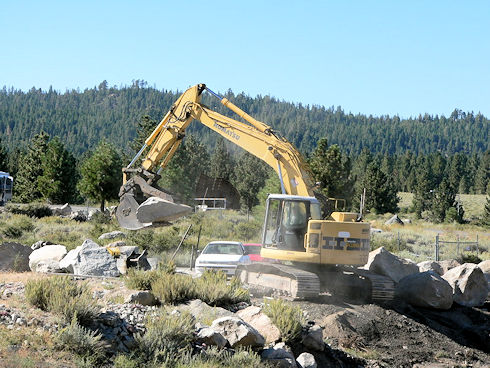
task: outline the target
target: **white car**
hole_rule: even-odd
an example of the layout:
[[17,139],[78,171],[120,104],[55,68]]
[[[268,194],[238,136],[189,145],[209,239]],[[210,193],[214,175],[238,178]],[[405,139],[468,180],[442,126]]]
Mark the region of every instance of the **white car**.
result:
[[241,242],[225,241],[214,241],[207,244],[196,260],[195,267],[197,272],[202,273],[206,269],[221,270],[227,274],[227,276],[234,276],[236,268],[238,264],[250,264],[251,262],[249,257],[246,253],[244,246]]

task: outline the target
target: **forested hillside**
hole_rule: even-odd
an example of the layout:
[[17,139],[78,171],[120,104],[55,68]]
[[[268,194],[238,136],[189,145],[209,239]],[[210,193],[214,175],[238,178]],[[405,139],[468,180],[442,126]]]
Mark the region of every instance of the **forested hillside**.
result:
[[[377,117],[347,114],[339,108],[303,105],[281,101],[269,96],[252,97],[242,94],[235,95],[230,90],[225,95],[244,110],[278,130],[290,140],[303,152],[308,154],[314,150],[320,138],[326,137],[331,144],[338,144],[346,154],[356,156],[365,147],[374,153],[389,154],[402,154],[409,150],[416,155],[440,152],[444,154],[465,153],[480,153],[489,149],[489,120],[480,114],[468,113],[456,110],[449,117],[425,115],[410,119],[385,116]],[[146,82],[136,81],[129,87],[109,87],[105,80],[98,87],[82,91],[74,90],[61,93],[53,90],[45,91],[33,88],[27,92],[4,87],[0,92],[0,131],[3,144],[10,148],[26,145],[33,136],[43,130],[51,136],[59,136],[69,150],[76,156],[97,145],[102,137],[120,147],[129,147],[129,143],[135,136],[138,123],[145,114],[154,120],[160,120],[180,93],[158,90],[147,86]],[[189,131],[196,134],[208,148],[217,136],[199,124],[193,124]],[[226,112],[213,97],[205,96],[203,102],[222,112]]]

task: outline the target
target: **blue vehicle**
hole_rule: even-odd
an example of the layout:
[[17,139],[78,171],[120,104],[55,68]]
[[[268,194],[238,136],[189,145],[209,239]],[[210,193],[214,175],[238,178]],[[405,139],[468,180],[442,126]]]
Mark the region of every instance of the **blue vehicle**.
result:
[[3,205],[8,201],[12,199],[13,181],[13,177],[9,175],[9,173],[1,171],[0,172],[0,205]]

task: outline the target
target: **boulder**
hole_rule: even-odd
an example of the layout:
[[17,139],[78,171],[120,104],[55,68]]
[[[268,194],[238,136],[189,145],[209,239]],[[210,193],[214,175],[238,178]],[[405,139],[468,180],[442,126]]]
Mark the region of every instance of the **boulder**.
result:
[[148,291],[137,291],[127,296],[127,297],[124,302],[125,303],[139,304],[141,305],[150,306],[157,305],[158,301],[152,293]]
[[247,323],[236,317],[223,317],[213,321],[212,325],[210,327],[216,332],[220,333],[229,343],[232,348],[240,346],[261,347],[265,345],[265,339],[260,333]]
[[106,248],[100,246],[91,240],[87,239],[83,244],[75,249],[70,255],[66,262],[62,262],[62,266],[66,269],[71,271],[72,269],[74,274],[83,275],[106,276],[117,277],[120,273],[117,268],[117,260],[108,252]]
[[196,342],[201,344],[205,344],[211,346],[217,346],[221,348],[225,347],[228,341],[219,333],[208,327],[203,327],[198,330],[196,337]]
[[485,275],[490,275],[490,260],[486,260],[479,263],[478,266],[482,271]]
[[204,322],[212,321],[218,318],[225,317],[229,317],[234,316],[234,313],[220,307],[212,307],[208,305],[204,302],[198,299],[196,299],[191,301],[187,304],[179,305],[178,308],[179,311],[188,311],[197,321],[206,323]]
[[19,243],[4,243],[0,245],[0,271],[12,271],[19,272],[30,271],[29,264],[29,257],[32,252],[32,249]]
[[439,263],[434,261],[424,261],[417,264],[420,272],[433,271],[442,276],[444,274],[443,269]]
[[281,342],[267,349],[264,349],[261,355],[261,358],[266,361],[269,365],[274,367],[289,368],[297,367],[295,359],[293,354],[288,346],[283,342]]
[[149,257],[146,259],[150,267],[150,270],[154,270],[158,269],[159,261],[159,259],[155,257]]
[[385,225],[389,225],[396,224],[404,225],[404,223],[396,214],[393,216],[385,222]]
[[[107,247],[117,247],[119,248],[124,247],[126,246],[126,242],[123,240],[119,240],[112,242],[107,245]],[[139,252],[139,248],[137,247],[133,247],[137,249],[137,252]]]
[[[47,245],[43,247],[35,250],[29,255],[29,267],[32,271],[37,272],[44,272],[41,270],[52,269],[60,269],[59,262],[67,253],[66,247],[62,245]],[[38,264],[40,264],[40,271],[37,271]],[[53,263],[57,261],[57,265]]]
[[64,270],[60,267],[60,263],[57,261],[53,259],[45,259],[47,260],[42,260],[37,263],[35,272],[46,273],[55,273],[64,272]]
[[446,260],[442,261],[438,261],[437,263],[441,266],[443,274],[442,272],[442,276],[443,275],[448,271],[458,266],[460,266],[460,264],[458,261],[454,260]]
[[38,241],[31,245],[31,249],[34,250],[38,249],[46,245],[52,245],[54,244],[48,241],[38,240],[40,241]]
[[368,261],[364,268],[372,272],[390,277],[393,281],[398,282],[404,277],[420,271],[417,264],[410,260],[400,258],[386,250],[383,246],[369,253]]
[[400,280],[396,288],[396,292],[397,296],[414,306],[447,310],[451,308],[453,301],[453,290],[450,284],[437,273],[434,271],[426,271],[407,276]]
[[83,222],[87,221],[88,216],[86,211],[75,211],[68,217],[72,220],[79,222]]
[[301,354],[295,359],[299,368],[317,368],[317,364],[315,359],[313,355],[309,353],[305,352]]
[[63,207],[57,208],[56,207],[53,211],[53,216],[70,216],[72,212],[72,210],[71,206],[67,203],[62,206]]
[[236,315],[256,329],[265,339],[267,343],[271,343],[275,342],[279,340],[281,336],[279,329],[274,325],[269,317],[263,313],[261,308],[257,306],[250,306],[237,312]]
[[306,348],[317,351],[324,351],[325,345],[323,338],[323,332],[322,328],[318,325],[312,325],[307,331],[303,333],[302,339],[302,343]]
[[466,263],[447,271],[442,277],[450,284],[453,289],[453,301],[461,305],[469,307],[479,306],[483,305],[488,294],[488,283],[481,269],[476,264]]
[[106,239],[125,238],[126,236],[126,234],[121,231],[112,231],[112,232],[101,234],[98,239],[101,240]]

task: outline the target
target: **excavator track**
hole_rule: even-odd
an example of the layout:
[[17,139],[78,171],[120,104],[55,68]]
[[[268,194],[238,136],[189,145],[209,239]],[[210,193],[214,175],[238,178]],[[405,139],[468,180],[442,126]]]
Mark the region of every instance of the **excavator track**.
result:
[[305,299],[314,298],[318,296],[320,292],[320,280],[316,274],[293,267],[280,264],[272,264],[263,262],[259,262],[248,265],[240,266],[237,269],[236,274],[242,283],[246,284],[253,287],[259,287],[279,291],[294,299]]
[[340,266],[333,267],[327,271],[318,269],[313,272],[306,271],[295,266],[260,262],[249,265],[238,266],[236,274],[240,281],[253,289],[267,291],[278,291],[294,299],[316,299],[323,290],[351,301],[365,303],[387,304],[393,301],[395,296],[395,283],[388,277],[376,274],[369,271],[350,267]]

